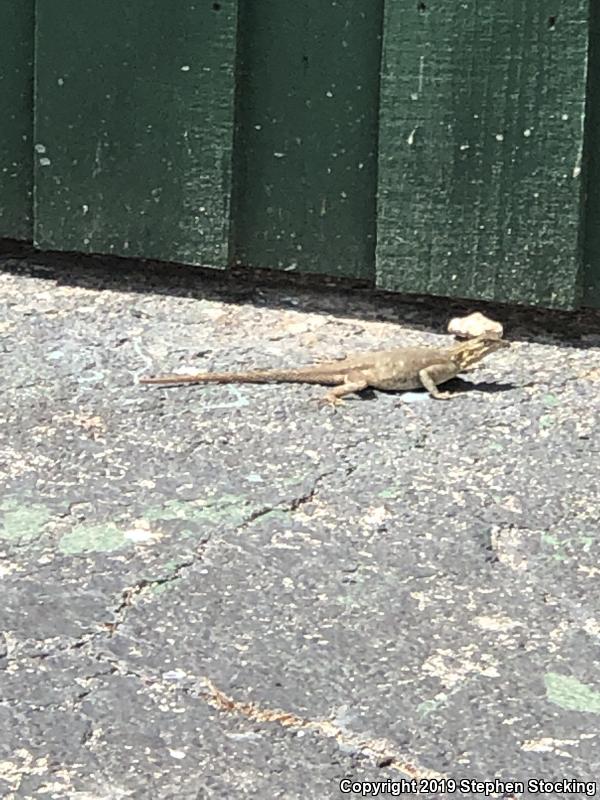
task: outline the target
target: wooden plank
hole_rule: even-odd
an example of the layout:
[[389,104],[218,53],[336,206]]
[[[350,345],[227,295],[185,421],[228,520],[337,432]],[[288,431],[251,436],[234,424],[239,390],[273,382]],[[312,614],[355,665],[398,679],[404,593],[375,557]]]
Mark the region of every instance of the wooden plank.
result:
[[600,308],[600,4],[593,3],[591,9],[588,96],[588,111],[586,123],[585,151],[586,175],[586,199],[583,248],[584,252],[584,278],[583,305]]
[[0,107],[2,114],[0,125],[0,237],[28,240],[32,239],[32,141],[33,119],[33,0],[0,0]]
[[387,289],[556,307],[573,307],[580,298],[581,157],[584,119],[589,0],[421,0],[386,0],[385,8],[380,141],[377,266],[378,285]]
[[37,42],[35,140],[36,219],[35,240],[39,247],[146,257],[222,267],[227,265],[233,121],[236,1],[167,3],[162,0],[37,0],[36,38]]
[[377,121],[381,40],[382,0],[323,3],[319,0],[303,0],[297,3],[274,0],[240,0],[239,125],[236,142],[235,261],[249,266],[367,278],[374,276]]

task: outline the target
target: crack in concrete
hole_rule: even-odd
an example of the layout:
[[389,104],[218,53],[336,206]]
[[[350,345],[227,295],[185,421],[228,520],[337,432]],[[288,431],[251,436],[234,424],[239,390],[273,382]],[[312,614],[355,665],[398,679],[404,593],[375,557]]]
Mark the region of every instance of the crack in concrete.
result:
[[175,566],[170,574],[164,577],[153,579],[142,579],[134,584],[134,585],[123,590],[120,604],[115,608],[113,612],[117,618],[116,622],[104,623],[104,627],[109,631],[109,635],[113,636],[114,634],[126,620],[127,614],[127,610],[131,607],[134,598],[140,596],[148,589],[155,586],[160,586],[175,582],[181,578],[183,571],[201,560],[209,540],[208,537],[199,543],[196,554],[192,557],[179,563]]
[[110,637],[124,624],[127,614],[127,610],[131,607],[133,598],[139,596],[146,590],[154,586],[163,585],[174,582],[180,579],[182,571],[191,566],[201,559],[209,539],[200,541],[198,548],[203,550],[193,557],[177,564],[169,575],[154,579],[141,579],[132,586],[123,590],[121,594],[121,601],[113,610],[113,614],[118,618],[114,621],[101,623],[102,630],[84,633],[76,639],[68,642],[60,643],[50,649],[29,656],[33,659],[43,660],[60,653],[81,650],[86,646],[108,635]]
[[374,761],[377,765],[391,768],[411,779],[443,779],[445,775],[434,770],[430,770],[416,763],[405,754],[399,751],[392,741],[384,738],[366,738],[359,734],[351,733],[327,719],[313,720],[276,708],[263,708],[258,703],[238,701],[225,693],[208,677],[203,677],[200,682],[204,689],[200,694],[210,706],[219,711],[240,716],[252,722],[277,724],[284,728],[309,731],[328,738],[334,738],[338,744],[346,750],[354,750]]
[[247,519],[238,526],[239,529],[243,529],[262,517],[274,511],[280,511],[286,513],[293,512],[305,504],[314,500],[318,487],[322,480],[335,472],[335,470],[330,470],[316,476],[311,486],[307,491],[285,503],[280,503],[268,506],[258,509],[250,514]]
[[[176,565],[172,572],[166,577],[154,579],[142,579],[124,590],[121,595],[121,601],[113,611],[117,618],[116,622],[104,623],[104,627],[109,631],[109,636],[113,635],[125,621],[127,614],[127,609],[132,605],[134,598],[140,596],[149,588],[174,582],[180,579],[184,570],[192,566],[201,559],[210,540],[206,538],[199,543],[196,554],[191,558]],[[249,514],[245,520],[235,527],[240,530],[245,528],[260,518],[273,511],[291,512],[314,499],[320,482],[333,473],[333,469],[316,476],[311,485],[305,492],[285,503],[260,508]],[[93,634],[87,641],[96,638],[97,634]]]
[[[310,719],[282,709],[264,707],[256,703],[237,700],[225,693],[208,677],[201,677],[189,686],[168,684],[162,677],[133,671],[127,663],[101,652],[94,654],[96,661],[109,665],[111,671],[97,675],[118,674],[133,678],[146,686],[155,685],[166,691],[177,689],[186,695],[202,700],[215,710],[230,715],[236,715],[254,723],[269,723],[286,729],[309,731],[322,737],[335,739],[340,748],[349,753],[358,753],[374,762],[377,766],[390,768],[412,779],[433,778],[439,779],[444,777],[443,773],[428,769],[416,763],[406,754],[402,752],[389,739],[368,737],[347,731],[343,727],[328,719]],[[115,622],[103,624],[111,637],[125,623],[128,610],[136,599],[151,587],[168,584],[180,579],[183,572],[203,558],[208,538],[199,543],[197,551],[193,557],[179,563],[168,576],[154,579],[142,579],[122,592],[120,602],[113,611],[117,618]],[[243,529],[271,511],[278,510],[291,512],[314,499],[321,481],[335,471],[331,470],[317,476],[308,489],[286,503],[255,510],[244,522],[235,527]],[[45,658],[58,652],[82,650],[105,636],[104,630],[82,635],[78,640],[31,658]],[[84,732],[82,744],[89,747],[95,736],[93,724],[88,718],[89,726]],[[80,692],[71,704],[75,707],[94,691],[94,686]]]
[[150,686],[161,688],[167,692],[179,691],[190,697],[202,700],[216,711],[241,717],[252,723],[266,723],[276,725],[288,730],[313,732],[320,737],[335,739],[341,750],[350,758],[360,755],[367,758],[380,768],[389,768],[411,779],[443,779],[447,774],[423,767],[405,753],[399,750],[393,742],[385,738],[366,737],[361,734],[350,732],[329,719],[310,719],[282,709],[265,707],[253,702],[247,702],[234,699],[219,688],[212,679],[206,676],[195,677],[190,685],[175,684],[165,681],[161,676],[133,671],[127,663],[106,653],[95,653],[96,661],[110,664],[112,673],[140,681],[146,688]]
[[[32,656],[34,658],[43,659],[60,652],[73,651],[77,650],[107,634],[111,637],[126,622],[127,612],[135,598],[141,595],[150,588],[171,583],[180,579],[184,571],[202,559],[210,539],[206,538],[199,542],[196,553],[193,557],[177,564],[169,575],[154,579],[141,579],[132,586],[124,589],[121,593],[121,600],[112,612],[116,617],[115,621],[102,623],[103,630],[82,634],[77,640],[62,644],[42,653]],[[320,482],[335,471],[330,470],[316,476],[308,490],[288,502],[260,508],[248,515],[246,519],[234,527],[238,530],[242,530],[261,517],[275,510],[291,512],[314,499]],[[67,513],[72,513],[70,508]]]

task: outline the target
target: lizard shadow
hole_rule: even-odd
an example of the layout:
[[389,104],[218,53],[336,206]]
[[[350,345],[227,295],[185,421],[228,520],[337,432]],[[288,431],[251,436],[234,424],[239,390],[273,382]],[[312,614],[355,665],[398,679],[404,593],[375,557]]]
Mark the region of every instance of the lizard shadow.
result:
[[[490,381],[484,381],[474,382],[457,377],[439,386],[442,391],[448,391],[457,396],[462,395],[466,395],[477,392],[492,394],[513,391],[519,387],[515,384],[510,382],[503,383]],[[359,397],[365,401],[375,400],[380,393],[391,395],[397,395],[401,396],[403,392],[388,390],[375,390],[369,387],[359,393]],[[419,390],[411,390],[417,392],[422,392],[425,398],[427,394],[425,389]]]
[[444,384],[444,388],[457,394],[467,394],[473,392],[479,392],[492,394],[505,392],[513,390],[517,388],[516,384],[509,382],[502,383],[497,381],[484,381],[474,382],[460,378],[456,378]]

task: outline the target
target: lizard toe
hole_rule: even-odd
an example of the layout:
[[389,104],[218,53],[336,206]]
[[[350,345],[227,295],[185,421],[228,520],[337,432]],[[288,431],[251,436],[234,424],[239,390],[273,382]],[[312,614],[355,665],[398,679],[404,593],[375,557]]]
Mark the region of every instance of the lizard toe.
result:
[[344,400],[334,395],[330,394],[326,394],[326,395],[316,399],[318,403],[323,406],[328,406],[334,408],[334,409],[340,406],[345,404]]

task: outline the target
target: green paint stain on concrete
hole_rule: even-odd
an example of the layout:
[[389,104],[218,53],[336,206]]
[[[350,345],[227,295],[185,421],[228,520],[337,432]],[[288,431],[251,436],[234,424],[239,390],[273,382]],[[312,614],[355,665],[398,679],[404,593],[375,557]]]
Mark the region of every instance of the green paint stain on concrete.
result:
[[543,543],[553,547],[557,547],[561,546],[559,539],[553,534],[547,533],[549,532],[544,532],[541,537]]
[[280,522],[288,521],[290,517],[290,512],[283,509],[279,509],[275,508],[260,515],[259,518],[254,521],[253,524],[267,520],[275,522],[279,521]]
[[177,581],[171,581],[169,582],[157,583],[150,586],[149,589],[150,594],[155,595],[159,595],[171,592],[177,588]]
[[541,535],[541,540],[542,544],[553,551],[551,555],[555,560],[563,562],[570,558],[572,560],[576,558],[579,551],[588,552],[594,543],[593,537],[581,534],[567,537],[563,541],[555,535],[546,532]]
[[489,450],[493,452],[503,452],[505,448],[503,447],[505,446],[500,443],[496,442],[493,442],[488,445],[488,450]]
[[439,693],[436,697],[420,703],[417,707],[417,712],[422,718],[427,716],[440,708],[445,707],[449,696],[444,693]]
[[550,407],[556,406],[560,402],[559,398],[552,394],[548,394],[544,395],[543,400],[546,405]]
[[44,526],[52,516],[49,509],[39,504],[23,505],[13,498],[0,503],[0,538],[16,542],[28,542],[38,537],[41,533]]
[[188,539],[198,539],[202,534],[197,531],[189,529],[184,529],[178,532],[179,538],[183,540]]
[[566,544],[560,541],[557,536],[549,533],[542,533],[541,540],[544,545],[553,550],[551,555],[554,560],[563,562],[568,558],[564,551]]
[[564,709],[585,712],[600,714],[600,692],[592,689],[575,678],[551,672],[546,674],[544,678],[548,700]]
[[400,487],[391,486],[378,492],[376,496],[386,499],[393,499],[398,497],[401,491]]
[[91,552],[111,552],[126,547],[132,544],[124,537],[124,531],[112,523],[95,525],[77,526],[60,538],[59,549],[66,554],[77,554]]
[[555,420],[553,416],[548,414],[549,415],[542,415],[539,420],[539,424],[540,428],[546,428],[551,426],[555,424]]
[[253,508],[248,504],[246,496],[230,495],[224,495],[215,498],[190,501],[184,501],[173,499],[166,502],[161,506],[148,508],[144,513],[144,517],[149,521],[157,521],[171,519],[177,519],[215,524],[224,521],[234,525],[244,522],[252,512]]
[[185,566],[193,562],[194,558],[193,554],[185,552],[180,553],[180,558],[176,561],[171,559],[160,566],[156,566],[156,571],[149,574],[147,573],[142,576],[148,583],[154,586],[160,585],[165,581],[170,581],[175,577],[177,572]]

